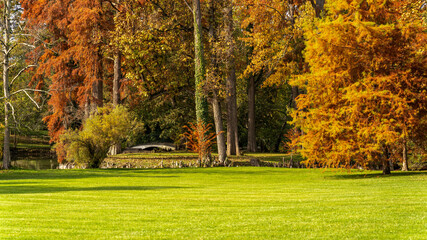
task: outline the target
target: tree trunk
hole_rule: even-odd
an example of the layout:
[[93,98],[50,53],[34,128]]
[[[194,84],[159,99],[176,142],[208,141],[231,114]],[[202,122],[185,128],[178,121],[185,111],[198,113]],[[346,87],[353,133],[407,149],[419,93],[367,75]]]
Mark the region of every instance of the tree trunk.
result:
[[402,162],[402,171],[408,171],[408,166],[407,151],[407,147],[406,140],[403,144],[403,148],[402,157],[403,161]]
[[101,79],[94,82],[93,87],[93,93],[94,101],[97,107],[102,107],[103,105],[103,83],[102,79]]
[[391,161],[387,160],[383,162],[383,174],[386,175],[391,174],[391,169],[390,162]]
[[224,134],[222,116],[221,111],[221,107],[217,94],[214,89],[212,102],[213,108],[215,126],[217,137],[218,156],[218,160],[222,163],[224,163],[226,159],[226,149],[225,138]]
[[195,93],[196,113],[197,121],[202,123],[207,124],[208,120],[208,105],[207,100],[203,91],[203,87],[205,80],[205,64],[203,48],[202,35],[201,8],[200,10],[200,0],[193,0],[193,6],[194,26],[195,64]]
[[114,61],[114,69],[113,88],[113,106],[116,106],[120,104],[120,91],[122,74],[121,71],[121,54],[120,52],[115,56]]
[[103,105],[103,83],[102,79],[97,79],[99,80],[94,81],[92,85],[92,99],[91,104],[92,102],[91,113],[96,112],[98,107],[102,107]]
[[[120,52],[115,55],[114,60],[114,67],[113,88],[113,106],[115,107],[119,105],[120,103],[120,88],[122,75],[121,70],[121,56]],[[121,153],[121,145],[120,143],[116,143],[110,147],[109,152],[110,155],[116,155]]]
[[4,100],[5,114],[4,137],[3,162],[3,169],[10,169],[10,161],[11,157],[10,148],[10,130],[9,115],[9,111],[10,105],[9,107],[10,96],[9,73],[10,43],[10,23],[9,19],[11,14],[11,4],[10,0],[6,0],[3,7],[4,9],[3,24],[3,45],[4,43],[3,50],[3,80]]
[[9,169],[10,167],[11,154],[10,151],[10,133],[9,128],[8,111],[9,105],[8,107],[5,103],[5,121],[4,136],[4,140],[3,159],[3,168],[5,169]]
[[[201,17],[200,0],[193,0],[194,33],[195,57],[195,100],[196,114],[197,122],[206,125],[208,124],[208,104],[207,99],[204,93],[205,75],[206,74],[205,67],[205,63],[203,46],[202,37],[202,24]],[[202,152],[200,161],[206,164],[210,164],[210,152]],[[206,141],[205,136],[198,141]]]
[[227,155],[240,155],[238,140],[237,109],[236,82],[235,66],[234,45],[233,33],[234,29],[233,22],[233,14],[232,3],[230,0],[227,2],[227,6],[225,10],[225,18],[226,36],[225,36],[227,44],[227,59],[226,63],[228,72],[226,88],[227,92],[227,108],[228,112],[227,125]]
[[387,146],[384,147],[384,152],[383,169],[383,174],[386,175],[391,174],[391,169],[390,158],[390,154]]
[[248,140],[247,151],[250,152],[256,152],[256,137],[255,116],[255,76],[252,75],[249,80],[248,89]]
[[103,105],[103,72],[102,59],[102,55],[98,54],[95,68],[96,70],[96,79],[92,84],[92,97],[91,102],[92,104],[91,109],[91,113],[96,112],[97,112],[98,107],[102,107]]
[[[215,129],[217,136],[218,159],[220,163],[224,163],[226,159],[226,145],[223,126],[222,113],[220,100],[218,96],[217,89],[217,85],[221,83],[217,82],[218,78],[218,70],[217,55],[215,51],[214,52],[214,47],[211,47],[212,51],[210,60],[213,78],[211,82],[212,86],[212,103],[213,113],[214,117]],[[210,42],[213,43],[217,42],[217,35],[216,37],[217,26],[215,22],[215,12],[216,10],[214,0],[209,1],[210,7],[210,11],[209,32]]]

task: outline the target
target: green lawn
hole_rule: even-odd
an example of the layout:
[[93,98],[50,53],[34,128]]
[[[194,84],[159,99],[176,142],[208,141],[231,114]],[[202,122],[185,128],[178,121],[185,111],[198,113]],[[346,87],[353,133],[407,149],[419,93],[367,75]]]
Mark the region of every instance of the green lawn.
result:
[[310,169],[296,169],[239,167],[235,168],[125,170],[121,169],[101,170],[46,170],[42,171],[18,170],[0,173],[0,239],[169,239],[427,239],[427,172],[394,173],[390,176],[383,176],[375,172],[351,173]]

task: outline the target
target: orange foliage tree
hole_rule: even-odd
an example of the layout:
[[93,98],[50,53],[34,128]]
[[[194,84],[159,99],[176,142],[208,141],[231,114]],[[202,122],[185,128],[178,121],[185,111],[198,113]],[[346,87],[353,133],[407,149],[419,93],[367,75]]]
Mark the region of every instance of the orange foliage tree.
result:
[[24,10],[23,16],[27,21],[29,27],[43,29],[45,34],[40,45],[33,51],[33,55],[39,59],[39,65],[32,80],[40,86],[47,84],[50,88],[51,98],[48,103],[51,107],[51,114],[45,118],[52,140],[56,141],[63,130],[76,124],[87,118],[89,113],[103,104],[103,83],[105,72],[109,68],[105,66],[111,63],[103,55],[108,42],[107,34],[113,27],[113,17],[115,13],[114,3],[110,1],[97,0],[93,1],[83,0],[72,1],[66,0],[61,1],[31,0],[24,0],[20,2]]
[[[307,93],[300,96],[297,101],[298,110],[293,113],[294,124],[302,129],[304,134],[295,139],[294,144],[301,145],[301,153],[306,159],[306,164],[311,166],[318,165],[325,167],[340,167],[349,168],[357,166],[368,168],[374,164],[383,164],[383,173],[390,173],[390,165],[391,153],[404,142],[409,139],[425,142],[427,125],[426,118],[427,110],[426,53],[426,23],[421,14],[413,13],[423,11],[419,0],[419,7],[413,6],[415,1],[392,1],[374,0],[370,1],[334,0],[327,2],[325,16],[314,23],[305,25],[306,33],[306,50],[305,57],[310,66],[310,73],[297,78],[293,83],[305,89]],[[409,10],[411,17],[407,18]]]
[[214,143],[215,143],[215,139],[217,135],[213,132],[211,132],[211,124],[206,124],[202,122],[198,122],[197,124],[189,123],[189,125],[183,128],[187,131],[183,135],[187,140],[186,144],[187,148],[188,148],[194,152],[198,153],[199,157],[200,163],[204,162],[205,164],[209,164],[210,161],[209,156],[210,158],[211,148]]

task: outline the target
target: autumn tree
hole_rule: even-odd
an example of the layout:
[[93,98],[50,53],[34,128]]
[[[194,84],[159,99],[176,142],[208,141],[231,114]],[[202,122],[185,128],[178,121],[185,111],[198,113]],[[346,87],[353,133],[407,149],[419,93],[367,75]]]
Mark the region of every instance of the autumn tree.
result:
[[67,161],[93,168],[98,168],[104,158],[105,158],[110,147],[115,145],[120,144],[130,138],[137,125],[132,116],[124,106],[116,106],[115,108],[107,107],[99,108],[97,113],[92,114],[85,122],[81,131],[79,130],[68,129],[61,137],[55,147],[58,152],[59,160],[61,163]]
[[203,91],[203,86],[205,83],[206,71],[203,41],[202,16],[200,2],[200,0],[193,0],[193,4],[192,8],[194,19],[194,34],[195,62],[195,85],[196,83],[195,91],[196,113],[197,118],[197,122],[201,122],[205,124],[208,122],[208,109],[207,100]]
[[221,43],[220,38],[220,20],[221,14],[220,10],[222,6],[220,3],[221,2],[210,0],[209,5],[209,59],[210,59],[207,76],[207,80],[211,94],[211,100],[214,119],[216,133],[218,153],[218,158],[219,162],[224,163],[226,159],[227,154],[226,143],[223,124],[221,103],[222,97],[221,92],[223,92],[224,87],[223,81],[221,76],[222,72],[220,71],[221,55],[220,47]]
[[121,11],[115,18],[115,25],[113,47],[118,49],[122,54],[122,68],[124,72],[122,86],[125,96],[123,102],[129,105],[130,109],[138,113],[140,120],[145,125],[145,134],[140,136],[139,142],[168,141],[180,143],[183,131],[182,127],[195,119],[194,94],[194,48],[193,15],[184,1],[129,1],[120,1],[122,7]]
[[[237,4],[239,7],[238,15],[241,20],[240,23],[243,34],[241,38],[247,46],[248,58],[248,62],[242,78],[248,80],[248,119],[247,123],[248,127],[248,151],[256,151],[256,137],[255,128],[256,124],[255,99],[256,93],[260,87],[273,86],[280,88],[283,86],[291,88],[288,92],[291,100],[288,105],[288,110],[295,107],[294,101],[301,91],[297,86],[290,86],[289,81],[290,77],[295,74],[300,74],[306,70],[304,63],[303,51],[305,47],[303,39],[303,32],[300,22],[304,19],[304,21],[311,21],[316,17],[316,13],[320,14],[323,9],[324,1],[320,0],[305,1],[299,0],[287,1],[271,0],[265,1],[243,0],[237,0]],[[280,143],[287,127],[288,129],[289,113],[282,120],[282,125],[277,133],[277,142]]]
[[[26,71],[35,66],[37,59],[29,58],[27,63],[23,57],[29,50],[35,46],[37,38],[33,36],[31,38],[32,33],[26,28],[26,22],[21,19],[22,10],[18,1],[8,0],[2,1],[1,10],[0,32],[1,34],[0,47],[2,55],[2,62],[3,66],[2,73],[3,95],[0,99],[4,101],[4,130],[3,153],[3,168],[7,170],[10,166],[10,132],[12,120],[16,123],[16,113],[21,110],[14,107],[14,103],[19,95],[24,96],[26,100],[30,101],[38,108],[39,104],[34,97],[34,92],[42,92],[42,90],[29,87],[30,80]],[[32,32],[35,34],[38,32]]]
[[227,110],[227,155],[240,155],[239,144],[237,120],[237,107],[236,84],[236,77],[235,52],[235,39],[233,35],[234,31],[233,9],[234,5],[232,0],[225,1],[224,14],[224,26],[226,49],[226,60],[227,78],[226,82]]
[[56,141],[63,130],[80,126],[84,120],[104,102],[104,80],[113,62],[104,55],[108,44],[109,31],[112,30],[115,7],[113,1],[89,1],[85,0],[73,1],[59,1],[25,0],[22,3],[24,10],[24,16],[27,20],[30,27],[34,28],[41,27],[46,31],[41,43],[33,52],[41,60],[32,80],[40,85],[49,86],[52,96],[49,101],[51,114],[45,118],[52,141]]
[[[335,0],[326,2],[326,15],[312,24],[305,25],[306,33],[306,50],[305,57],[310,66],[310,73],[298,77],[294,82],[298,86],[305,89],[306,93],[300,96],[297,101],[298,109],[293,115],[296,126],[301,128],[304,134],[298,137],[294,143],[301,146],[301,153],[306,159],[305,163],[310,166],[335,167],[350,168],[358,166],[368,168],[376,164],[382,164],[384,174],[390,173],[390,161],[393,157],[394,150],[409,139],[416,139],[420,129],[425,129],[426,125],[427,88],[425,80],[426,66],[426,26],[421,17],[405,21],[405,9],[414,1],[367,1]],[[425,131],[422,138],[425,142]]]
[[[202,16],[201,8],[200,4],[200,0],[193,0],[193,4],[192,9],[194,20],[194,39],[195,59],[194,57],[195,65],[195,94],[196,116],[197,122],[205,126],[208,122],[208,106],[207,99],[203,90],[203,87],[206,81],[206,71],[203,41]],[[201,161],[206,161],[209,153],[205,153],[205,156],[202,157]],[[205,141],[204,137],[199,137],[199,141]]]

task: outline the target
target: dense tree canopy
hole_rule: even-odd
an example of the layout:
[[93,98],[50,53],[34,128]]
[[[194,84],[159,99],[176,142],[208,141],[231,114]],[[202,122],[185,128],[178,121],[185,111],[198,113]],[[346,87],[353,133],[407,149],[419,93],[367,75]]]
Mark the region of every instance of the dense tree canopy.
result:
[[[172,142],[183,146],[183,126],[197,121],[215,125],[220,162],[225,161],[226,155],[238,154],[247,146],[246,151],[282,151],[299,150],[308,166],[372,168],[381,165],[387,169],[390,162],[406,161],[406,155],[424,156],[427,149],[426,23],[426,2],[422,0],[325,0],[231,0],[227,1],[199,0],[190,1],[146,0],[22,0],[18,8],[24,10],[20,23],[25,23],[25,41],[34,43],[14,50],[21,67],[25,64],[38,65],[22,72],[22,77],[32,78],[31,87],[49,92],[48,109],[27,115],[13,115],[23,122],[43,116],[52,141],[57,143],[65,132],[79,136],[79,132],[84,131],[85,122],[104,104],[125,105],[144,127],[142,133],[135,137],[136,142]],[[18,98],[16,104],[28,108],[27,102]],[[286,143],[292,140],[291,150]],[[22,88],[25,81],[17,81]],[[35,102],[43,99],[35,96]]]

